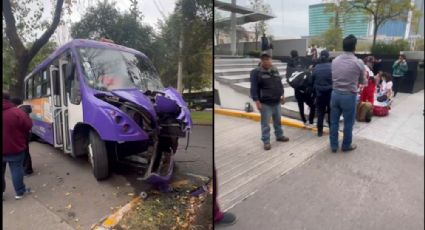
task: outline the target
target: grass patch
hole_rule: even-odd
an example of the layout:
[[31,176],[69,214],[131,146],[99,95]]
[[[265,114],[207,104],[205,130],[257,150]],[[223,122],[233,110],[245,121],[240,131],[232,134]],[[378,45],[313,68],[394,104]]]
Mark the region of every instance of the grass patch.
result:
[[212,125],[213,110],[210,111],[195,111],[191,112],[192,119],[194,124],[201,125]]

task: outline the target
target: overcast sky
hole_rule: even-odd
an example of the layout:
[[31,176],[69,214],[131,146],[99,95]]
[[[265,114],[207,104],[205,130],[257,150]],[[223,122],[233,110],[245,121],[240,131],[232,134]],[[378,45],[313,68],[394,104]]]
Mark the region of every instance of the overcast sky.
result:
[[[309,5],[320,3],[323,1],[321,0],[264,0],[264,2],[270,4],[273,13],[277,18],[267,21],[269,26],[269,33],[274,35],[276,37],[296,37],[308,35],[308,9]],[[160,12],[161,10],[166,17],[173,12],[177,0],[139,0],[139,8],[143,15],[143,21],[155,27],[158,20],[163,18]],[[99,0],[78,0],[79,4],[82,8],[78,9],[74,8],[71,18],[72,22],[80,21],[81,17],[81,12],[84,12],[85,6],[89,5],[96,5]],[[128,10],[130,6],[130,0],[116,0],[117,6],[121,11]],[[43,0],[45,4],[45,18],[51,21],[50,11],[52,7],[51,4],[51,0]],[[249,7],[249,0],[236,0],[238,5],[241,5]],[[227,2],[231,2],[231,0],[222,0]]]
[[[317,4],[322,2],[322,0],[264,0],[264,3],[267,3],[271,6],[272,12],[277,18],[267,21],[269,26],[269,33],[273,34],[276,37],[295,37],[304,36],[308,35],[309,31],[308,24],[308,9],[309,5]],[[249,7],[249,0],[236,0],[237,4]],[[231,0],[225,0],[229,2]]]
[[[154,27],[159,19],[164,19],[160,11],[166,16],[173,12],[175,6],[176,0],[139,0],[138,3],[139,8],[143,15],[143,21],[149,24]],[[74,5],[71,17],[71,22],[76,22],[81,19],[82,13],[87,6],[92,5],[97,5],[99,0],[77,0],[78,3]],[[129,0],[115,0],[117,8],[121,11],[129,10],[131,4]],[[51,0],[43,0],[45,5],[44,18],[49,20],[49,23],[51,20],[51,13],[52,7]],[[108,0],[112,2],[114,0]],[[81,8],[77,8],[78,5]]]

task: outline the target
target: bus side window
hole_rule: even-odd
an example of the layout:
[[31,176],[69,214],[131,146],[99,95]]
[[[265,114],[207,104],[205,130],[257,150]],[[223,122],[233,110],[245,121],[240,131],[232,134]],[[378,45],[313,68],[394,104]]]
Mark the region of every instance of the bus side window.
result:
[[28,79],[27,84],[27,97],[28,99],[32,99],[33,97],[33,78],[32,76]]
[[72,104],[79,105],[81,101],[80,83],[78,80],[78,78],[77,71],[74,70],[73,78],[70,83],[71,84],[69,98],[70,96],[70,101]]
[[53,85],[52,93],[55,106],[61,106],[61,101],[60,86],[59,71],[57,70],[53,70],[55,71],[52,71],[53,76],[52,77],[52,87]]
[[34,97],[36,98],[40,98],[42,93],[42,89],[41,78],[40,73],[36,73],[34,76]]
[[47,70],[43,70],[42,73],[42,96],[47,97],[45,96],[50,96],[50,79],[48,75],[49,74]]
[[69,52],[66,58],[68,63],[68,64],[63,66],[63,70],[65,74],[64,74],[66,78],[65,81],[66,94],[68,95],[70,103],[77,105],[79,105],[81,101],[80,87],[78,79],[78,77],[75,65],[71,56]]

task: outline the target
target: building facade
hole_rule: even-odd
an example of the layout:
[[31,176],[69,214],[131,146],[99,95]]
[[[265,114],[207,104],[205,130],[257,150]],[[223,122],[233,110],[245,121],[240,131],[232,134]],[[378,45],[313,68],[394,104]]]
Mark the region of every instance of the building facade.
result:
[[[331,27],[333,17],[336,15],[332,12],[327,12],[326,8],[332,5],[334,3],[320,3],[320,4],[309,5],[309,36],[318,36],[323,33]],[[341,27],[344,36],[351,34],[355,35],[357,37],[365,37],[368,35],[369,27],[369,22],[368,17],[361,12],[359,10],[348,15],[341,15],[340,21],[341,23]]]
[[[414,24],[410,19],[406,21],[398,20],[390,20],[384,23],[378,30],[378,36],[382,37],[401,38],[407,38],[411,36],[424,36],[424,0],[412,0],[411,2],[415,5],[416,9],[422,12],[421,18]],[[341,27],[343,31],[343,35],[346,36],[350,34],[354,34],[357,37],[367,38],[373,35],[373,23],[370,16],[366,15],[360,11],[350,13],[349,15],[341,15],[343,19],[341,19]],[[326,11],[327,6],[335,3],[330,3],[333,1],[323,1],[324,3],[309,5],[309,36],[318,36],[331,27],[331,20],[334,16],[334,13]],[[406,14],[410,14],[407,11]]]

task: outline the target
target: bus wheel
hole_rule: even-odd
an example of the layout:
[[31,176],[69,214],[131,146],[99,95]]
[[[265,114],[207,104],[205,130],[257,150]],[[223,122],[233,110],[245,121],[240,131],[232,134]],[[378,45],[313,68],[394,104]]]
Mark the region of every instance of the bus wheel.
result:
[[92,164],[93,173],[96,179],[98,180],[102,180],[108,178],[109,174],[108,154],[107,152],[106,143],[100,139],[99,135],[94,131],[92,129],[89,136],[90,142],[88,146],[88,156],[91,166]]

